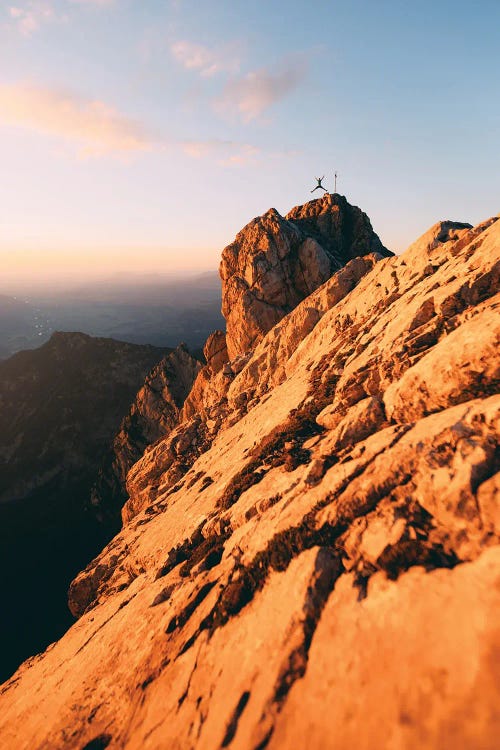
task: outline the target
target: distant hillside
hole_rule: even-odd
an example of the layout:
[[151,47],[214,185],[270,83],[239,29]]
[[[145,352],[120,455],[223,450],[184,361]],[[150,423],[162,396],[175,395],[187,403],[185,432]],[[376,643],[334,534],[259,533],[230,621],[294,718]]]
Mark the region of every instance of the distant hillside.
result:
[[[80,333],[56,333],[40,349],[20,352],[0,364],[0,569],[4,576],[2,617],[0,621],[0,642],[10,643],[1,660],[0,671],[2,677],[23,658],[45,646],[67,627],[71,619],[65,604],[67,584],[72,577],[100,548],[109,533],[84,511],[102,458],[145,377],[169,350],[117,342],[109,339],[95,339]],[[35,628],[32,619],[34,609],[38,614]]]

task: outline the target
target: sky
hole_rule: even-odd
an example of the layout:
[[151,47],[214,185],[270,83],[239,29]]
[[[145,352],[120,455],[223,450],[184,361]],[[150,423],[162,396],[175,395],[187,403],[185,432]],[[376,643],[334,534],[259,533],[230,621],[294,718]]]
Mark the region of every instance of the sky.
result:
[[310,199],[316,176],[325,175],[325,186],[333,192],[333,173],[339,172],[338,191],[369,214],[374,228],[388,248],[400,252],[440,218],[477,223],[500,210],[500,62],[498,42],[500,7],[498,0],[318,0],[311,2],[288,0],[0,0],[0,279],[18,275],[39,278],[60,274],[99,276],[114,273],[164,273],[216,269],[222,249],[249,220],[275,206],[282,214]]

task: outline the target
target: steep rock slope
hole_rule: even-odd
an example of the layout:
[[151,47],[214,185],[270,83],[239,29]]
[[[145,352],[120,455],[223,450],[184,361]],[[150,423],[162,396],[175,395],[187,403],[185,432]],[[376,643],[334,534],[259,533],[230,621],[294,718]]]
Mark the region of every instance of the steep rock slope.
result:
[[498,675],[494,657],[500,645],[494,615],[500,603],[499,433],[500,221],[493,220],[454,236],[425,238],[400,257],[383,258],[378,254],[352,260],[266,334],[245,361],[212,374],[194,412],[167,437],[150,447],[128,475],[136,506],[128,524],[73,583],[69,601],[79,620],[48,652],[27,662],[3,688],[0,700],[0,739],[19,748],[275,748],[361,748],[494,750],[498,736]]
[[251,221],[237,236],[234,242],[223,250],[220,268],[222,283],[222,310],[227,326],[227,345],[229,356],[232,360],[253,348],[271,328],[300,302],[330,277],[333,271],[339,269],[352,258],[374,252],[387,256],[391,255],[374,232],[367,216],[357,207],[350,205],[343,196],[327,194],[321,198],[295,208],[284,219],[274,208]]
[[[165,353],[164,349],[129,344],[107,339],[95,339],[80,333],[57,333],[38,350],[20,352],[0,364],[0,568],[2,572],[4,606],[0,623],[0,673],[3,678],[24,659],[60,635],[72,620],[65,603],[65,592],[72,577],[111,537],[110,531],[99,524],[84,510],[102,458],[133,398],[150,369]],[[34,610],[38,611],[36,628],[32,620]]]

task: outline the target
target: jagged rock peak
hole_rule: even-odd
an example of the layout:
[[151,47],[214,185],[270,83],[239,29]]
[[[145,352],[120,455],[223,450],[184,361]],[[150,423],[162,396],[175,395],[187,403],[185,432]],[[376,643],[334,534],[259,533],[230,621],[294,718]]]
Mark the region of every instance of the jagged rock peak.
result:
[[326,193],[323,197],[293,208],[286,216],[286,220],[293,221],[304,232],[316,238],[326,251],[330,254],[343,266],[348,260],[375,251],[385,257],[392,256],[391,252],[383,245],[378,236],[373,230],[369,217],[359,208],[350,204],[345,197],[339,194],[330,194]]
[[222,285],[222,312],[226,319],[228,356],[232,360],[255,347],[269,330],[304,299],[351,259],[375,252],[387,257],[393,254],[383,244],[373,230],[369,219],[358,207],[350,205],[342,195],[328,195],[294,208],[283,218],[275,208],[255,218],[237,234],[234,242],[224,249],[220,266]]
[[429,252],[446,243],[456,241],[469,232],[473,225],[463,222],[457,222],[449,220],[444,220],[436,223],[432,226],[407,249],[411,252],[418,250]]

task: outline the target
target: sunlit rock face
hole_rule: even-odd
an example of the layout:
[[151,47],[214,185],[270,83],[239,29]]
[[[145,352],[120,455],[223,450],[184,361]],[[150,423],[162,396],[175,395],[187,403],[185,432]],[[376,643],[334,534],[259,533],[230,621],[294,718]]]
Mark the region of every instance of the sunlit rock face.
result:
[[436,223],[411,245],[407,250],[411,252],[431,252],[444,244],[458,241],[463,236],[466,240],[470,236],[469,232],[472,228],[471,224],[446,220]]
[[234,242],[223,250],[220,268],[222,283],[222,310],[227,326],[227,344],[230,360],[252,349],[275,324],[352,258],[376,252],[384,256],[391,255],[374,232],[367,216],[357,207],[350,205],[343,196],[327,194],[321,198],[295,208],[284,219],[274,208],[250,222],[237,236]]
[[[297,291],[289,291],[291,310],[235,357],[228,340],[229,360],[219,369],[202,368],[172,432],[149,446],[128,473],[124,529],[72,583],[69,598],[77,623],[50,650],[23,665],[0,696],[0,739],[7,748],[112,748],[287,749],[361,748],[494,750],[498,742],[498,676],[494,655],[500,647],[496,614],[500,604],[499,481],[500,366],[500,222],[494,219],[471,229],[463,225],[438,238],[435,231],[400,256],[387,258],[379,249],[350,259],[301,302]],[[279,238],[304,230],[274,215],[270,219]]]
[[225,333],[219,330],[214,332],[208,337],[203,350],[207,364],[212,375],[217,374],[228,361],[229,357],[227,347],[226,337]]

